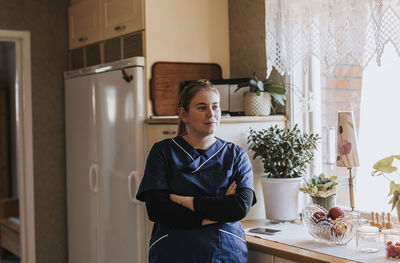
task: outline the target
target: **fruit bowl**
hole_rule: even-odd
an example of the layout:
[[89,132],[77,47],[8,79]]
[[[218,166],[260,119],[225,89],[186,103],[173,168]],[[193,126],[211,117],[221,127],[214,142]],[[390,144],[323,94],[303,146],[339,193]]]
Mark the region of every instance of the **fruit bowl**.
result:
[[347,212],[337,217],[333,216],[334,219],[330,218],[332,211],[328,212],[324,208],[314,204],[308,204],[303,207],[302,213],[303,217],[303,223],[306,227],[308,231],[318,242],[322,242],[331,245],[345,245],[355,236],[357,228],[360,223],[360,217],[358,212]]

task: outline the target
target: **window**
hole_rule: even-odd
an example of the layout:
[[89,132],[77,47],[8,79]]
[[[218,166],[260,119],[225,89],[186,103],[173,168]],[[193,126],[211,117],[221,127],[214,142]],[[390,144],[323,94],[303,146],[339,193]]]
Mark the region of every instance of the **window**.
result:
[[[325,74],[321,72],[318,60],[312,59],[308,66],[308,71],[304,71],[300,64],[296,67],[291,76],[291,80],[296,89],[300,90],[304,95],[311,91],[313,97],[312,112],[304,111],[306,102],[303,98],[308,96],[292,96],[291,111],[290,117],[293,123],[301,123],[305,131],[319,132],[322,138],[311,174],[316,175],[322,172],[330,176],[337,175],[342,186],[337,196],[337,205],[349,207],[348,172],[347,168],[336,167],[336,140],[337,112],[341,110],[353,110],[358,133],[358,147],[360,166],[352,170],[356,176],[355,197],[355,203],[356,209],[368,212],[390,212],[392,206],[388,204],[389,181],[382,177],[371,177],[372,165],[380,159],[392,154],[400,154],[400,139],[398,135],[400,128],[400,76],[398,72],[400,65],[400,60],[393,45],[387,45],[382,58],[382,66],[378,67],[373,59],[364,70],[357,66],[345,61],[337,65],[332,74]],[[400,182],[400,178],[392,177],[395,181]]]

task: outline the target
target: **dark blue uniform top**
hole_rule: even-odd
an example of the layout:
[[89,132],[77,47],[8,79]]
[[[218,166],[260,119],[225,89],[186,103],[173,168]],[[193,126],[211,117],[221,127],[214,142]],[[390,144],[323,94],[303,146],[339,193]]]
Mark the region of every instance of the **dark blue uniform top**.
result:
[[[232,143],[219,139],[207,150],[201,154],[180,136],[179,136],[174,138],[164,140],[154,145],[149,154],[143,178],[137,194],[137,199],[144,201],[144,192],[152,190],[166,190],[172,193],[185,196],[215,196],[224,195],[228,187],[235,180],[238,188],[248,188],[253,190],[253,205],[256,201],[254,192],[252,168],[246,150]],[[149,251],[149,262],[247,262],[247,250],[244,232],[239,222],[220,222],[198,228],[188,229],[176,228],[165,224],[155,223],[152,234]]]

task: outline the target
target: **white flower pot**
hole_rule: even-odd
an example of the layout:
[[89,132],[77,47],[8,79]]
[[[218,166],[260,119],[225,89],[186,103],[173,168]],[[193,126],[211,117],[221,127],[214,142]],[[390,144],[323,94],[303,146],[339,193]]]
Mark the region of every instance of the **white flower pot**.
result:
[[264,198],[266,217],[271,220],[276,221],[291,221],[295,220],[299,218],[299,200],[298,200],[300,185],[302,181],[302,178],[267,178],[266,176],[262,176],[261,180]]
[[271,95],[267,92],[261,92],[259,97],[255,92],[247,92],[246,91],[244,100],[245,114],[247,116],[265,116],[270,115],[271,109]]

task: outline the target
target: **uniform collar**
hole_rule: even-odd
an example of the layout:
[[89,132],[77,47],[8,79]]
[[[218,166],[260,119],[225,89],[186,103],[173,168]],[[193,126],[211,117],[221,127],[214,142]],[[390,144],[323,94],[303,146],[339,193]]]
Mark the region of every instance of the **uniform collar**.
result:
[[176,136],[178,137],[173,138],[173,141],[180,147],[183,152],[190,157],[192,161],[189,165],[190,166],[194,169],[193,173],[194,172],[198,170],[215,155],[225,146],[226,143],[227,142],[217,137],[214,137],[217,139],[215,143],[208,149],[201,154],[194,148],[181,136]]

